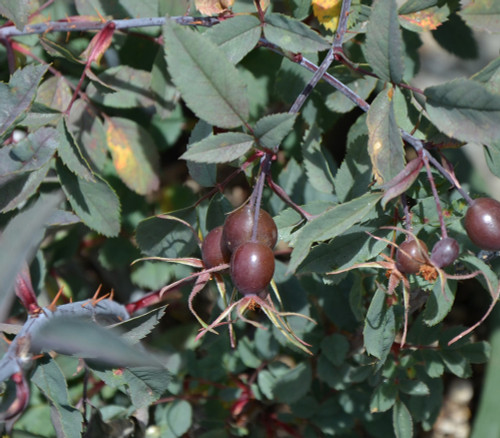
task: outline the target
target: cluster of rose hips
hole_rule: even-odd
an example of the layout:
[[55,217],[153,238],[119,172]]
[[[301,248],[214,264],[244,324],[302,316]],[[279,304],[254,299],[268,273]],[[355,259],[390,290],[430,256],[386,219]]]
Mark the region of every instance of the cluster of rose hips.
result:
[[[478,198],[471,203],[466,213],[464,225],[468,236],[473,243],[483,250],[492,251],[500,251],[500,202],[490,198]],[[426,258],[428,253],[428,249],[424,242],[414,239],[408,239],[400,245],[396,254],[396,266],[400,272],[408,274],[414,274],[418,272],[422,265],[426,263]],[[458,243],[454,238],[446,237],[436,243],[431,252],[430,260],[438,269],[449,265],[453,263],[459,255],[459,247]]]
[[231,278],[235,287],[244,295],[267,295],[266,289],[273,277],[275,266],[273,249],[277,241],[277,227],[271,216],[265,210],[259,210],[256,228],[255,225],[255,210],[252,206],[247,204],[229,215],[226,219],[224,225],[215,228],[208,233],[202,244],[202,256],[206,269],[229,263]]

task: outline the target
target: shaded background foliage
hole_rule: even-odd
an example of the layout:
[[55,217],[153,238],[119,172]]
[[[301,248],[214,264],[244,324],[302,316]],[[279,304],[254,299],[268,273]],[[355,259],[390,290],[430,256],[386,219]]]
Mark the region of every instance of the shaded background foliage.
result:
[[[490,347],[484,340],[492,334],[492,365],[498,360],[497,333],[484,327],[448,346],[449,341],[477,322],[496,299],[498,260],[484,257],[468,239],[461,221],[468,204],[445,176],[456,176],[466,192],[481,193],[487,190],[460,151],[465,142],[483,148],[489,169],[499,177],[500,63],[498,57],[470,76],[417,90],[411,80],[419,72],[421,35],[430,32],[440,46],[464,60],[478,55],[472,30],[499,32],[499,6],[481,0],[465,6],[455,1],[409,0],[397,8],[395,1],[353,1],[343,45],[323,82],[319,82],[299,112],[288,112],[310,80],[333,40],[341,2],[295,0],[270,2],[152,1],[147,2],[83,0],[42,4],[28,1],[0,2],[4,22],[0,30],[0,125],[1,293],[3,329],[12,340],[28,312],[28,321],[41,327],[30,341],[32,352],[56,350],[57,356],[25,357],[5,343],[4,369],[2,408],[7,429],[14,428],[14,436],[197,436],[206,438],[222,436],[420,436],[431,430],[443,405],[443,393],[452,375],[467,380],[475,369],[477,390]],[[288,330],[309,344],[306,348],[257,308],[248,310],[246,317],[265,326],[258,329],[240,320],[233,324],[237,346],[233,349],[225,326],[200,338],[200,325],[188,308],[192,283],[170,287],[162,298],[169,306],[160,306],[157,291],[200,270],[198,238],[225,221],[226,214],[249,197],[260,170],[260,158],[274,159],[262,203],[275,219],[280,234],[274,278],[284,310],[311,317],[317,322],[291,316]],[[476,279],[457,282],[411,275],[391,293],[380,254],[394,256],[388,241],[403,242],[403,235],[383,226],[403,226],[405,213],[399,195],[404,191],[411,207],[413,232],[431,248],[443,231],[423,162],[416,168],[411,146],[436,160],[432,171],[449,235],[461,244],[461,258],[446,273],[483,272]],[[193,301],[202,320],[212,322],[227,307],[229,298],[212,281]],[[474,436],[490,436],[498,421],[488,409],[497,395],[486,390],[475,425]],[[160,17],[155,26],[119,29],[121,19]],[[41,34],[15,35],[14,24],[19,30],[58,19]],[[94,322],[55,318],[46,324],[51,314],[90,313]],[[13,400],[28,396],[16,422],[9,418]],[[330,85],[336,78],[357,94],[350,99]],[[102,284],[103,293],[114,290],[114,301],[91,299]],[[281,199],[276,183],[305,216]],[[60,307],[48,306],[59,290],[63,290]],[[89,25],[80,32],[68,32],[79,20]],[[14,288],[26,308],[12,300]],[[409,319],[406,349],[401,339]],[[232,280],[224,277],[222,282],[229,293]],[[37,298],[26,307],[32,289]],[[435,170],[435,163],[444,165],[444,173]]]

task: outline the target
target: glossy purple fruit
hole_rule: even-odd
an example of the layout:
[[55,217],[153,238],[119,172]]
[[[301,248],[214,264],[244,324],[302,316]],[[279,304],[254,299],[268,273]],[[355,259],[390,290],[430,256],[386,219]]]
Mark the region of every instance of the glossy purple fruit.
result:
[[417,273],[425,262],[425,258],[423,252],[427,253],[428,249],[424,242],[413,240],[407,240],[400,244],[396,254],[396,267],[400,272],[408,274],[413,274]]
[[240,245],[233,253],[231,257],[230,268],[230,273],[234,285],[243,295],[260,294],[266,288],[272,279],[274,273],[275,265],[274,255],[272,249],[268,246],[259,242],[247,242]]
[[219,226],[211,230],[206,236],[202,244],[202,258],[206,268],[211,268],[222,264],[229,263],[230,259],[230,254],[222,241],[223,227]]
[[500,202],[490,198],[477,198],[468,209],[465,216],[465,229],[471,241],[480,248],[485,250],[494,251],[500,250]]
[[[223,230],[223,239],[229,251],[232,252],[240,245],[251,240],[254,220],[254,209],[247,205],[231,213],[226,219]],[[269,213],[261,209],[259,213],[256,241],[264,244],[273,249],[277,240],[277,227]]]
[[459,254],[460,250],[458,242],[454,238],[446,237],[435,244],[431,252],[431,260],[433,264],[439,268],[445,267],[452,264],[457,258]]

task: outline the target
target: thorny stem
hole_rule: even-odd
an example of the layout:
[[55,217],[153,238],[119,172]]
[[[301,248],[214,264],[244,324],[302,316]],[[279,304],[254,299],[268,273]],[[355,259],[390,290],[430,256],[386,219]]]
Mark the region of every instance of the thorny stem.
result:
[[270,175],[267,175],[267,181],[268,185],[281,199],[289,205],[302,216],[308,221],[309,221],[315,218],[315,215],[312,215],[293,202],[283,188],[281,187],[273,181]]
[[436,208],[440,224],[441,234],[443,239],[448,237],[443,215],[440,201],[439,196],[431,170],[429,163],[428,157],[425,155],[423,155],[423,160],[426,170],[427,174],[427,178],[430,184],[436,206]]
[[[347,20],[351,2],[351,0],[344,0],[342,4],[342,8],[338,28],[335,36],[334,41],[325,58],[319,67],[315,72],[313,76],[306,86],[296,99],[289,111],[292,114],[298,113],[300,109],[317,84],[323,77],[330,66],[335,59],[337,52],[342,50],[343,38],[347,28]],[[274,152],[277,152],[277,145]]]
[[[166,23],[167,17],[149,17],[133,19],[128,19],[110,20],[105,22],[88,20],[82,21],[80,17],[69,17],[64,19],[56,21],[52,21],[26,25],[23,30],[18,30],[14,25],[0,28],[0,40],[12,37],[39,34],[43,34],[49,32],[78,32],[95,30],[99,31],[111,22],[115,24],[117,30],[148,27],[159,27]],[[210,27],[221,22],[217,17],[199,17],[179,16],[169,18],[175,21],[179,24],[184,25]]]
[[342,48],[344,36],[347,30],[348,18],[351,5],[351,0],[343,0],[339,18],[339,20],[333,44],[333,50],[335,54],[342,53]]

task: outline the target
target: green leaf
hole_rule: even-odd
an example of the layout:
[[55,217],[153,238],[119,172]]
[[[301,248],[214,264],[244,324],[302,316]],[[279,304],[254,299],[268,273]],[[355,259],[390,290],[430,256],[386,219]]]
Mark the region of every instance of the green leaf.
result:
[[[137,227],[136,236],[137,243],[142,251],[149,256],[155,256],[171,258],[181,257],[192,254],[196,246],[196,241],[192,231],[185,225],[177,221],[159,217],[153,217],[141,221]],[[184,211],[176,212],[171,214],[184,220],[191,224],[195,223],[196,219],[196,212],[192,209]]]
[[32,344],[33,351],[55,351],[62,354],[71,355],[109,365],[121,367],[126,366],[155,366],[161,368],[159,359],[142,349],[136,347],[124,340],[115,332],[100,326],[95,322],[81,317],[68,317],[58,316],[49,319],[32,337]]
[[106,236],[111,237],[117,236],[120,230],[120,203],[116,194],[106,181],[95,175],[95,181],[87,181],[82,179],[75,175],[69,170],[59,161],[57,161],[57,171],[63,189],[72,207],[76,213],[88,227]]
[[336,169],[336,165],[329,151],[321,146],[321,135],[316,126],[313,126],[306,134],[302,147],[303,163],[308,179],[313,187],[322,193],[333,194],[334,190],[334,179],[333,175]]
[[289,404],[299,400],[309,391],[312,380],[312,373],[310,365],[306,362],[302,362],[288,371],[278,376],[273,385],[272,390],[273,396],[277,401]]
[[165,314],[165,310],[167,306],[163,306],[156,309],[154,309],[146,313],[117,324],[113,325],[112,328],[119,329],[122,333],[121,338],[132,344],[137,343],[145,337],[157,326],[161,319]]
[[258,139],[262,146],[269,149],[273,149],[279,145],[285,136],[289,134],[293,127],[297,114],[283,113],[276,113],[264,117],[257,121],[254,128],[254,134]]
[[154,97],[154,101],[157,111],[157,116],[164,119],[170,116],[177,106],[180,94],[175,87],[168,72],[167,64],[165,59],[163,47],[160,47],[154,61],[151,72],[151,77],[150,88]]
[[16,177],[20,176],[24,173],[35,171],[45,166],[48,161],[53,157],[58,147],[59,141],[59,134],[54,128],[46,127],[31,133],[25,138],[16,144],[4,146],[0,148],[0,186]]
[[141,107],[145,108],[153,106],[155,98],[149,87],[151,80],[151,73],[147,71],[135,69],[125,65],[122,65],[108,69],[98,76],[101,81],[112,88],[118,91],[114,93],[101,93],[95,83],[90,83],[86,90],[89,97],[94,101],[102,105],[114,108],[124,108]]
[[500,57],[498,57],[485,66],[484,68],[469,78],[481,83],[485,85],[487,89],[493,93],[500,94]]
[[255,47],[259,40],[261,33],[261,27],[259,19],[252,15],[242,15],[240,16],[235,16],[229,20],[224,20],[219,24],[207,30],[204,35],[211,39],[214,43],[222,49],[231,63],[236,64],[248,53]]
[[60,112],[64,112],[70,103],[72,96],[72,91],[68,84],[67,80],[63,77],[53,76],[42,82],[37,91],[36,99],[36,103],[44,105],[52,109]]
[[465,358],[470,362],[475,364],[479,364],[487,362],[490,358],[491,354],[491,347],[489,342],[483,341],[478,341],[480,342],[468,343],[460,348],[460,351]]
[[51,409],[51,419],[58,437],[63,438],[81,438],[82,430],[83,417],[80,411],[72,406],[69,396],[65,378],[61,370],[57,364],[52,358],[45,356],[42,360],[38,361],[35,371],[29,380],[37,386],[49,401]]
[[[217,165],[214,163],[197,163],[193,161],[187,160],[187,167],[192,178],[199,184],[204,187],[211,187],[215,185],[217,181]],[[213,134],[213,127],[204,121],[203,120],[199,120],[192,131],[188,142],[187,149],[191,148],[193,144],[197,143]]]
[[442,321],[451,310],[455,297],[456,283],[454,282],[445,281],[444,285],[444,289],[442,289],[442,280],[440,277],[435,283],[433,288],[427,300],[426,306],[424,310],[424,322],[429,326],[433,326]]
[[404,378],[400,380],[399,385],[401,392],[411,395],[416,396],[424,396],[430,394],[429,388],[425,382],[416,380],[412,380]]
[[491,293],[493,293],[498,290],[499,284],[499,280],[496,274],[489,265],[479,258],[471,254],[466,254],[460,257],[460,259],[465,266],[470,268],[472,272],[479,270],[487,278],[489,285],[488,285],[480,274],[476,279],[483,285],[483,287]]
[[164,44],[168,68],[173,81],[179,90],[186,103],[195,114],[209,123],[224,128],[232,128],[240,126],[245,123],[248,118],[249,111],[244,84],[236,69],[225,56],[223,50],[218,47],[210,40],[189,29],[184,28],[174,23],[168,19],[163,28]]
[[435,6],[439,3],[439,0],[408,0],[398,9],[398,14],[403,15],[410,14],[416,12]]
[[441,357],[446,368],[452,373],[461,378],[468,378],[472,375],[472,371],[470,363],[459,351],[447,350],[443,350],[441,353]]
[[495,0],[476,0],[468,4],[459,13],[468,25],[476,29],[492,33],[496,33],[500,32],[500,3]]
[[395,0],[375,0],[366,32],[366,43],[363,47],[365,56],[374,72],[380,79],[397,84],[402,81],[404,71],[402,35],[399,25],[397,10],[397,5]]
[[332,364],[336,366],[340,366],[344,361],[349,351],[350,347],[348,340],[342,335],[338,334],[332,334],[322,340],[321,344],[321,348],[322,352],[329,360]]
[[[167,370],[161,367],[147,365],[127,368],[119,370],[119,372],[104,369],[91,364],[91,370],[109,386],[115,388],[120,388],[124,387],[131,400],[133,406],[137,409],[149,407],[163,395],[167,389],[171,381],[171,375]],[[142,353],[133,353],[140,355]]]
[[183,400],[177,400],[166,405],[166,422],[168,426],[172,431],[176,437],[181,437],[188,431],[192,424],[193,411],[191,405],[187,401]]
[[59,135],[59,140],[58,155],[67,167],[71,171],[80,178],[89,181],[94,181],[94,177],[93,173],[81,152],[72,134],[69,131],[65,119],[61,119],[57,127],[57,131]]
[[117,18],[130,19],[130,17],[138,18],[143,17],[153,17],[157,15],[158,11],[158,0],[146,0],[139,3],[135,0],[121,0],[118,2],[109,2],[105,0],[75,0],[75,6],[79,14],[80,15],[98,17],[109,15],[116,19]]
[[440,131],[451,137],[468,142],[489,144],[500,139],[500,131],[497,126],[500,118],[500,95],[491,93],[484,85],[473,80],[463,79],[457,79],[437,86],[429,87],[423,91],[427,99],[426,108],[430,118]]
[[378,288],[373,297],[367,312],[363,333],[364,340],[364,344],[368,353],[378,358],[382,363],[385,362],[395,338],[396,333],[394,309],[386,305],[386,294],[382,289]]
[[12,76],[8,84],[0,83],[0,138],[13,125],[21,119],[24,114],[30,107],[35,95],[39,83],[48,68],[48,65],[29,65],[21,70],[17,70]]
[[230,162],[241,157],[249,151],[253,145],[254,139],[252,136],[242,133],[237,133],[229,132],[208,137],[192,145],[180,158],[190,161],[204,163],[219,163]]
[[[354,102],[339,91],[335,91],[327,96],[325,103],[330,110],[337,113],[347,113],[357,106],[355,102]],[[378,79],[370,76],[357,78],[353,81],[346,84],[356,95],[365,100],[368,98],[374,89]]]
[[311,246],[315,242],[319,242],[331,239],[343,233],[357,223],[362,221],[375,207],[378,201],[382,196],[378,193],[369,193],[365,195],[348,202],[337,205],[327,210],[316,218],[306,224],[299,232],[296,238],[296,243],[293,250],[289,266],[289,272],[294,272],[308,254]]
[[39,38],[40,44],[50,56],[55,57],[61,57],[73,63],[81,64],[85,62],[77,58],[68,48],[56,43],[56,42],[51,40],[42,34]]
[[32,172],[19,174],[7,182],[0,184],[0,212],[4,212],[9,211],[17,207],[31,197],[35,193],[47,174],[53,162],[49,161],[42,167]]
[[0,294],[0,321],[5,320],[10,308],[10,304],[6,305],[9,299],[9,295],[13,289],[16,277],[23,265],[28,259],[34,255],[43,237],[43,232],[46,223],[62,199],[61,193],[57,192],[56,194],[45,195],[13,217],[4,228],[0,237],[0,254],[8,254],[8,257],[2,257],[0,261],[0,283],[2,287]]
[[266,15],[264,27],[264,35],[271,43],[275,44],[283,49],[293,52],[311,53],[329,49],[330,44],[317,33],[300,21],[278,13],[271,13]]
[[[313,248],[300,267],[300,272],[307,272],[326,273],[335,270],[347,269],[357,263],[361,263],[375,258],[379,254],[386,248],[387,244],[382,241],[370,238],[367,234],[367,231],[379,237],[389,239],[391,234],[388,230],[380,230],[379,228],[387,224],[386,219],[382,218],[380,220],[370,221],[363,224],[354,225],[351,229],[336,237],[331,242],[318,245]],[[335,276],[330,278],[334,280]]]
[[86,160],[91,163],[98,169],[102,169],[108,160],[107,155],[108,151],[105,128],[97,114],[95,109],[81,99],[77,99],[72,106],[69,116],[66,120],[66,124],[67,128],[71,133],[79,148]]
[[500,436],[500,417],[498,414],[498,390],[500,383],[500,374],[498,370],[500,366],[500,330],[498,324],[498,314],[493,314],[495,319],[494,323],[495,327],[491,334],[489,339],[492,349],[492,356],[486,368],[486,373],[484,379],[483,388],[481,392],[478,410],[474,422],[472,430],[471,438],[479,438],[491,436]]
[[0,14],[4,16],[13,21],[17,29],[23,30],[24,26],[28,23],[28,19],[31,12],[33,12],[33,2],[30,0],[3,0],[0,4]]
[[372,182],[372,173],[370,156],[366,153],[368,142],[368,132],[366,122],[366,115],[360,116],[350,129],[347,140],[347,148],[346,155],[339,168],[335,176],[334,182],[337,196],[340,202],[345,202],[360,196],[366,192]]
[[115,117],[107,118],[105,126],[106,132],[107,144],[113,159],[113,163],[118,174],[124,183],[132,190],[139,194],[144,195],[151,193],[159,188],[159,158],[156,146],[152,138],[148,132],[137,123],[127,119]]
[[367,117],[367,121],[369,136],[368,150],[371,159],[373,172],[378,183],[381,184],[387,183],[397,176],[405,168],[405,156],[404,147],[399,128],[396,121],[394,112],[392,96],[393,90],[391,89],[379,93],[371,105]]
[[397,400],[394,406],[393,411],[393,425],[396,438],[411,438],[413,435],[413,423],[411,415],[408,409],[405,404],[401,400]]
[[370,410],[372,413],[379,412],[385,412],[392,408],[395,404],[398,393],[398,389],[395,383],[391,380],[392,381],[386,381],[382,383],[376,387],[371,399],[370,406]]

